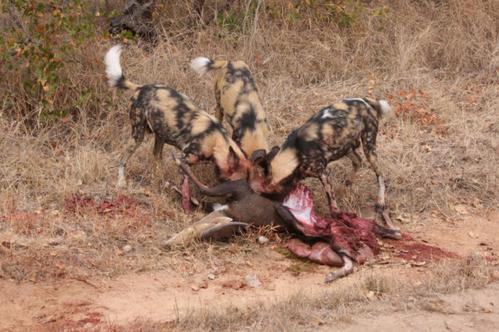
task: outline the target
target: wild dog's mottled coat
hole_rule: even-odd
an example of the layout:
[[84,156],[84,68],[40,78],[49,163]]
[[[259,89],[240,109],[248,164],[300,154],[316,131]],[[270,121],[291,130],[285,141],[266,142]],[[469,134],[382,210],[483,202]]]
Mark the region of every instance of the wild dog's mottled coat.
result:
[[362,145],[366,157],[377,176],[379,185],[379,193],[377,206],[379,210],[384,210],[384,179],[378,164],[376,152],[376,140],[379,121],[391,108],[385,100],[378,101],[366,98],[351,98],[324,108],[314,115],[303,125],[292,132],[287,138],[276,155],[268,162],[264,179],[253,177],[251,186],[260,191],[270,193],[285,193],[292,189],[296,183],[307,177],[315,177],[320,179],[324,186],[330,203],[331,210],[336,210],[337,208],[328,174],[327,165],[332,161],[348,156],[352,161],[354,168],[353,176],[360,166],[361,159],[356,150]]
[[266,116],[259,97],[257,88],[247,64],[242,61],[215,61],[202,57],[192,60],[191,67],[198,73],[203,74],[209,71],[216,70],[215,79],[215,93],[217,105],[216,115],[219,121],[222,121],[225,114],[233,130],[232,137],[241,147],[245,154],[250,157],[254,151],[262,149],[268,152],[268,136],[269,132],[267,124]]
[[121,50],[119,46],[115,46],[105,55],[106,71],[111,86],[134,91],[131,108],[129,112],[132,129],[132,136],[135,141],[128,146],[120,161],[120,182],[124,184],[124,168],[127,161],[142,142],[146,132],[155,133],[154,154],[157,158],[161,157],[164,142],[174,146],[182,151],[181,159],[191,164],[201,160],[213,159],[223,178],[233,180],[246,177],[245,156],[239,148],[229,137],[219,121],[207,113],[199,110],[189,98],[173,89],[160,84],[140,85],[132,83],[125,78],[122,72],[119,60]]

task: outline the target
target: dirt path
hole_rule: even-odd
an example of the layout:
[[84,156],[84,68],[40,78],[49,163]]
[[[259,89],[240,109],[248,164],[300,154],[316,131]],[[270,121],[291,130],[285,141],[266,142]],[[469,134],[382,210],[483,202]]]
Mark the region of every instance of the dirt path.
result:
[[[340,324],[338,328],[346,332],[352,332],[377,331],[381,330],[392,331],[477,331],[499,331],[499,283],[494,283],[483,289],[477,290],[468,290],[462,293],[435,297],[428,300],[421,305],[422,309],[403,310],[387,306],[377,309],[385,313],[380,315],[362,315],[347,324]],[[330,331],[329,327],[322,330]]]
[[[0,293],[2,297],[0,304],[0,330],[22,330],[48,328],[53,325],[89,329],[104,323],[126,325],[138,319],[157,322],[173,321],[195,310],[212,307],[245,306],[261,302],[272,304],[304,292],[309,296],[323,292],[331,287],[347,287],[366,271],[380,267],[375,265],[362,267],[360,272],[329,286],[323,284],[323,279],[328,268],[321,266],[307,266],[308,271],[296,275],[296,269],[303,268],[267,246],[260,255],[243,266],[231,267],[217,271],[200,271],[192,274],[169,270],[130,274],[113,279],[77,280],[66,280],[42,283],[18,283],[11,281],[0,280]],[[499,284],[492,284],[487,288],[439,298],[444,309],[397,311],[387,308],[390,314],[379,317],[361,316],[353,322],[343,326],[350,331],[364,330],[379,327],[415,330],[420,329],[431,331],[444,329],[461,331],[499,327]],[[428,227],[428,222],[416,223],[409,230],[415,237],[462,255],[479,253],[494,260],[499,250],[499,215],[495,213],[484,218],[467,216],[461,221],[453,223],[441,222]],[[389,273],[411,273],[412,269],[400,268],[405,263],[395,259],[395,264],[381,266]],[[255,274],[262,285],[254,289],[247,285],[245,280],[248,274]]]

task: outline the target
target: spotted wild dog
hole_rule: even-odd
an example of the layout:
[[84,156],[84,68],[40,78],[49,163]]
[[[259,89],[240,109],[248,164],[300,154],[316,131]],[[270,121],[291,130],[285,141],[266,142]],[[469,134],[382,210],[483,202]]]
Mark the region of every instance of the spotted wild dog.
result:
[[217,106],[216,115],[219,121],[222,122],[225,115],[232,128],[232,137],[248,157],[252,155],[254,151],[262,149],[268,151],[269,146],[267,141],[269,133],[266,116],[261,103],[256,85],[248,66],[244,61],[216,61],[203,57],[198,57],[191,61],[191,66],[198,74],[202,75],[210,71],[216,71],[215,78],[215,93]]
[[354,178],[361,164],[361,158],[357,151],[361,144],[366,157],[377,177],[379,189],[377,202],[375,206],[377,212],[381,213],[387,226],[394,228],[385,208],[385,185],[383,173],[379,165],[376,150],[376,142],[379,120],[391,112],[391,108],[385,100],[375,100],[367,98],[350,98],[324,108],[310,118],[305,124],[291,132],[279,149],[273,150],[268,156],[263,153],[257,153],[252,162],[258,165],[250,174],[250,183],[256,191],[269,194],[287,194],[298,182],[307,177],[314,177],[319,179],[324,187],[332,214],[336,213],[338,209],[333,192],[328,163],[346,156],[352,160],[353,170],[347,180],[347,184]]
[[[247,177],[249,164],[246,158],[238,146],[228,135],[226,131],[217,119],[205,112],[200,110],[188,97],[167,86],[158,84],[138,85],[125,78],[120,63],[121,45],[116,45],[109,50],[105,57],[106,72],[110,86],[134,92],[129,113],[131,124],[133,141],[129,143],[120,159],[118,186],[126,186],[125,175],[125,169],[126,163],[143,141],[146,132],[154,134],[155,138],[153,153],[157,159],[161,159],[163,147],[165,143],[172,145],[181,150],[180,159],[190,165],[202,160],[214,160],[220,177],[227,180],[235,180]],[[188,209],[188,179],[185,175],[183,184],[184,200],[184,208]]]

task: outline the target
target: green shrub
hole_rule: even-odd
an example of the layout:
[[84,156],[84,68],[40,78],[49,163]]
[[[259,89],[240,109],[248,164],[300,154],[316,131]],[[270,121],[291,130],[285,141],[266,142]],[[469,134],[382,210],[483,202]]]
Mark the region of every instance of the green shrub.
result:
[[4,33],[0,40],[0,47],[2,51],[2,76],[7,79],[0,83],[7,86],[1,90],[7,95],[1,97],[5,100],[4,108],[11,114],[36,123],[65,115],[65,110],[60,108],[58,101],[67,97],[67,76],[64,70],[65,65],[73,58],[75,50],[95,35],[94,15],[88,10],[86,2],[77,0],[68,1],[58,0],[11,0],[1,5],[0,10],[3,19],[0,23]]

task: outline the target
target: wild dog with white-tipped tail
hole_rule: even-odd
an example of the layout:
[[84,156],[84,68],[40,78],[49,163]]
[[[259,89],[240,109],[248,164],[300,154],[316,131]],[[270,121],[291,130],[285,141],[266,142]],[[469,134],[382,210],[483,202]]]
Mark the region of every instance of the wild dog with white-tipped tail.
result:
[[[153,153],[157,159],[161,159],[163,147],[165,143],[172,145],[181,150],[180,159],[190,165],[202,160],[213,160],[222,179],[229,180],[246,179],[248,172],[249,162],[235,142],[229,137],[226,131],[217,119],[197,107],[189,98],[173,89],[164,85],[156,84],[139,85],[127,80],[123,74],[120,62],[121,45],[110,48],[105,57],[106,72],[110,86],[134,92],[129,112],[134,142],[130,142],[120,160],[118,186],[126,186],[125,175],[125,169],[126,163],[143,141],[146,132],[154,134],[155,138]],[[184,189],[188,192],[187,176],[184,180]],[[185,201],[189,198],[184,196],[184,209],[188,205]]]
[[232,137],[241,148],[248,158],[252,156],[253,152],[259,150],[263,150],[268,151],[269,147],[267,139],[269,132],[265,113],[254,80],[247,64],[242,61],[216,61],[203,57],[198,57],[191,61],[191,68],[195,70],[198,74],[202,75],[210,71],[215,71],[215,94],[217,106],[216,115],[221,123],[225,114],[228,121],[232,128]]
[[319,179],[324,187],[332,215],[337,214],[338,208],[334,195],[330,175],[330,171],[327,167],[330,162],[346,156],[352,161],[353,170],[347,180],[347,184],[352,181],[361,165],[361,158],[356,150],[362,145],[367,160],[377,176],[379,189],[377,202],[375,206],[376,212],[381,213],[387,226],[394,229],[385,206],[385,184],[384,175],[379,164],[376,149],[376,141],[380,119],[391,113],[391,108],[386,100],[375,100],[367,98],[350,98],[324,108],[310,118],[305,124],[291,132],[277,153],[272,153],[268,155],[262,154],[252,162],[259,167],[254,167],[250,174],[250,184],[255,191],[263,193],[286,195],[298,182],[307,177],[314,177]]

